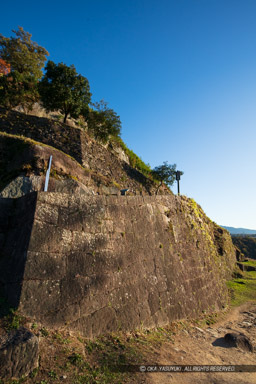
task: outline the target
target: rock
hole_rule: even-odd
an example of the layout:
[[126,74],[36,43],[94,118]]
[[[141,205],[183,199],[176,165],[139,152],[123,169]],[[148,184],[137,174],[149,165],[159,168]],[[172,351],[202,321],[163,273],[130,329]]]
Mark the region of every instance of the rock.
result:
[[253,326],[253,323],[245,321],[242,322],[243,326],[249,327]]
[[[0,193],[0,197],[7,198],[18,198],[34,191],[44,191],[45,177],[43,176],[35,176],[33,175],[28,177],[26,176],[18,176],[7,185]],[[96,193],[92,189],[87,187],[77,180],[69,179],[58,180],[51,177],[49,181],[48,191],[73,194],[79,195],[83,194],[88,195],[92,195]],[[115,193],[110,190],[105,194],[117,194],[118,191],[115,187]],[[110,188],[105,187],[109,190]]]
[[112,187],[107,187],[103,185],[102,184],[100,191],[101,189],[101,194],[108,195],[120,195],[120,192],[118,188]]
[[0,196],[0,197],[7,198],[18,198],[36,190],[41,190],[42,188],[42,180],[40,176],[33,176],[29,177],[23,176],[18,176],[13,180],[1,191]]
[[254,349],[252,344],[249,338],[243,334],[230,333],[226,333],[224,337],[225,342],[231,347],[235,347],[243,349],[245,351],[253,352]]
[[50,177],[49,184],[49,191],[56,192],[80,195],[93,195],[96,193],[91,189],[84,185],[80,182],[76,180],[70,179],[58,180],[51,178]]
[[38,366],[39,347],[38,338],[32,333],[28,329],[21,327],[20,329],[12,331],[5,335],[0,338],[0,377],[6,379],[15,378],[19,378],[22,376],[26,376],[34,369]]
[[215,330],[211,328],[208,328],[206,331],[212,335],[214,337],[218,337],[218,332]]
[[250,317],[254,317],[255,315],[253,313],[246,311],[243,312],[244,315],[248,315]]
[[239,248],[235,246],[236,253],[236,257],[237,261],[241,261],[240,262],[245,260],[245,256],[244,255],[240,250]]
[[237,262],[237,266],[241,269],[239,270],[245,271],[245,267],[244,264]]
[[117,155],[120,160],[125,162],[130,165],[129,157],[128,156],[121,147],[116,146],[113,150],[114,150],[114,151]]

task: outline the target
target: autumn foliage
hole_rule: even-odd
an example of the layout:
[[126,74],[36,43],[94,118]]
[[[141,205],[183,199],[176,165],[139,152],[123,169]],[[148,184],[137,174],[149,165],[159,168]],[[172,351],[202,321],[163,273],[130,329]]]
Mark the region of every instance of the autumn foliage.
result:
[[8,38],[0,34],[0,105],[9,109],[13,108],[19,105],[23,107],[24,111],[28,111],[32,109],[34,103],[39,100],[38,83],[43,74],[42,69],[46,60],[48,53],[44,48],[31,40],[31,34],[23,30],[20,26],[17,31],[13,31],[17,36]]
[[8,75],[10,73],[11,69],[10,63],[9,65],[5,60],[4,60],[0,58],[0,76],[4,75]]

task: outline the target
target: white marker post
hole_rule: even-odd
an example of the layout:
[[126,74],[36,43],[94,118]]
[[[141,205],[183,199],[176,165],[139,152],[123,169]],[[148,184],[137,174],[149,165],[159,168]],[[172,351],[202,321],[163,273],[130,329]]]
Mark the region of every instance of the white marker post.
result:
[[52,159],[52,155],[51,155],[49,160],[49,164],[48,169],[46,173],[45,184],[44,188],[44,192],[47,192],[48,190],[48,186],[50,174]]

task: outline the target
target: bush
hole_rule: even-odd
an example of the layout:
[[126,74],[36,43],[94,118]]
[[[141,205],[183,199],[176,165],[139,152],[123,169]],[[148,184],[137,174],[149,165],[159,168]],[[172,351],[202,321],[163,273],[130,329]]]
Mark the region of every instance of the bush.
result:
[[113,143],[117,143],[124,151],[128,157],[129,159],[130,165],[134,168],[138,170],[147,177],[151,175],[151,169],[149,164],[145,164],[141,158],[136,155],[133,151],[128,148],[120,137],[113,137],[111,138]]
[[96,103],[92,104],[96,109],[96,110],[91,109],[87,110],[85,108],[84,116],[87,122],[88,126],[88,131],[98,140],[106,144],[110,136],[119,137],[121,132],[121,123],[120,118],[113,109],[107,107],[107,103],[102,100]]

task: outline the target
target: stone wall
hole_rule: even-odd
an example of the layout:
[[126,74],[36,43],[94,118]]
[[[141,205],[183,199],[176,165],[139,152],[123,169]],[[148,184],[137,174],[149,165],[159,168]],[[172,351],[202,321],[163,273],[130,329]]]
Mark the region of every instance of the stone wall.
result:
[[[131,193],[136,194],[155,194],[156,187],[152,181],[137,170],[130,166],[126,161],[122,160],[120,154],[117,153],[117,148],[111,150],[106,148],[93,139],[82,129],[69,126],[60,122],[40,117],[27,115],[14,111],[10,111],[0,108],[0,132],[5,132],[12,135],[24,136],[57,149],[74,158],[77,162],[88,170],[92,170],[96,174],[100,175],[100,185],[104,177],[107,185],[111,181],[118,183],[120,187],[119,189],[128,188]],[[168,190],[165,186],[159,193],[169,194]],[[6,141],[6,137],[4,144],[7,149]],[[0,149],[1,147],[1,136],[0,138]],[[61,156],[57,155],[58,159]]]
[[[16,200],[16,216],[23,215],[20,219],[20,236],[14,228],[3,245],[0,263],[0,281],[9,296],[9,300],[16,301],[20,312],[48,326],[65,326],[78,330],[89,338],[102,333],[119,330],[129,330],[145,327],[163,326],[174,320],[196,316],[205,311],[219,310],[227,301],[227,291],[224,278],[229,277],[235,262],[235,253],[229,234],[208,219],[199,206],[189,199],[175,196],[76,196],[57,193],[38,193],[35,207],[32,210],[34,194]],[[21,290],[17,297],[9,290],[10,282],[20,284]],[[30,241],[25,247],[20,245],[22,230],[30,236]],[[16,234],[17,254],[8,252],[15,232]],[[29,225],[23,228],[23,222],[29,223],[33,215],[33,226],[31,234]],[[22,259],[21,264],[8,262],[11,258]],[[3,272],[6,265],[12,268],[12,273]],[[31,209],[24,213],[24,206],[31,204]]]

